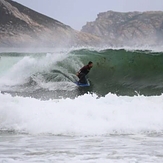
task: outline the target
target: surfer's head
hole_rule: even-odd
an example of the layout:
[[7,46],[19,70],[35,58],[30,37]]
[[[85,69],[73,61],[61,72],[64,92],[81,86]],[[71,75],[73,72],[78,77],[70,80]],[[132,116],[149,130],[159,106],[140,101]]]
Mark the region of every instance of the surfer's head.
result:
[[93,62],[89,61],[88,64],[88,65],[91,69],[93,66]]

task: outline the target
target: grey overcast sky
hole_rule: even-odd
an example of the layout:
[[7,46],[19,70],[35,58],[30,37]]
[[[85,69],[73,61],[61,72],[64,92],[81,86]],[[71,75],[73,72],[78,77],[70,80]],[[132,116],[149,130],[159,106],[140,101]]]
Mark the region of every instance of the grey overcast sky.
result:
[[105,12],[109,10],[122,12],[135,11],[163,11],[163,0],[13,0],[24,5],[36,11],[46,15],[55,19],[67,25],[68,25],[77,30],[80,30],[82,26],[86,24],[86,22],[93,21],[96,19],[98,13],[103,12]]

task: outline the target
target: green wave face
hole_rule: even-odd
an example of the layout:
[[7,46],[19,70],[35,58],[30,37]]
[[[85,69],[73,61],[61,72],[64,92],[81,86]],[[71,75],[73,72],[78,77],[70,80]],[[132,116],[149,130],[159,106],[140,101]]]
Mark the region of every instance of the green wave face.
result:
[[137,94],[152,95],[157,95],[162,93],[163,87],[163,53],[153,53],[149,51],[137,51],[115,50],[105,50],[97,52],[97,51],[80,50],[78,51],[74,51],[73,54],[78,56],[82,61],[83,63],[87,63],[90,60],[94,62],[94,66],[91,71],[89,75],[89,80],[90,78],[92,88],[92,92],[96,92],[98,94],[103,96],[110,92],[115,93],[119,95],[133,95]]
[[[50,98],[55,92],[58,97],[58,92],[62,92],[62,96],[74,97],[90,92],[98,94],[100,96],[104,96],[109,93],[113,93],[119,95],[128,95],[132,96],[137,94],[150,95],[158,95],[162,94],[163,88],[163,53],[161,52],[156,53],[149,51],[127,51],[123,49],[117,50],[110,49],[102,50],[78,49],[80,50],[73,50],[67,53],[58,54],[54,53],[40,53],[20,54],[10,53],[1,55],[1,60],[0,64],[1,68],[0,75],[0,86],[1,90],[6,91],[4,90],[14,91],[19,92],[17,91],[25,92],[33,94],[33,93],[38,94],[39,93],[35,92],[39,90],[40,95],[44,94],[49,90],[53,92],[49,96]],[[81,67],[89,62],[90,60],[94,63],[93,67],[87,77],[89,79],[91,86],[86,88],[77,87],[74,83],[77,80],[76,73]]]

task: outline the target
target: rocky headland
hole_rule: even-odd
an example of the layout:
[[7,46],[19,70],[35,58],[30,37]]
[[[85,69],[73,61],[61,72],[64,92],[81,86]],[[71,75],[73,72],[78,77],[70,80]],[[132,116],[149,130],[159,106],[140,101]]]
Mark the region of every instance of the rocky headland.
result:
[[83,31],[102,38],[103,39],[103,43],[107,45],[119,46],[123,45],[132,46],[139,45],[137,46],[148,45],[162,45],[163,43],[163,12],[161,11],[136,12],[131,12],[123,13],[111,11],[99,13],[97,19],[93,22],[89,22],[84,26],[82,27],[82,31]]
[[104,46],[142,46],[146,45],[150,46],[161,45],[163,44],[163,11],[135,12],[131,12],[123,13],[111,11],[99,13],[96,20],[92,22],[88,22],[85,26],[83,26],[81,31],[77,31],[73,29],[69,26],[62,23],[57,20],[48,17],[44,15],[34,11],[18,3],[11,0],[0,0],[0,47],[66,47],[93,46],[99,47]]
[[66,25],[58,21],[41,14],[30,9],[18,3],[11,0],[0,0],[0,47],[60,47],[83,46],[93,46],[98,43],[100,42],[100,38],[86,33],[77,31]]

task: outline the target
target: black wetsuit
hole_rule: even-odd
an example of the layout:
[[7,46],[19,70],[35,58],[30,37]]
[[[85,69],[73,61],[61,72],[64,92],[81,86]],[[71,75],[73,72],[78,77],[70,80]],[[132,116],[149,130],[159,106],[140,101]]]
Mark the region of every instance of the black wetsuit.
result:
[[78,77],[79,77],[79,83],[86,84],[87,82],[86,77],[85,77],[89,72],[91,68],[91,67],[88,66],[90,65],[87,65],[85,66],[80,69]]

